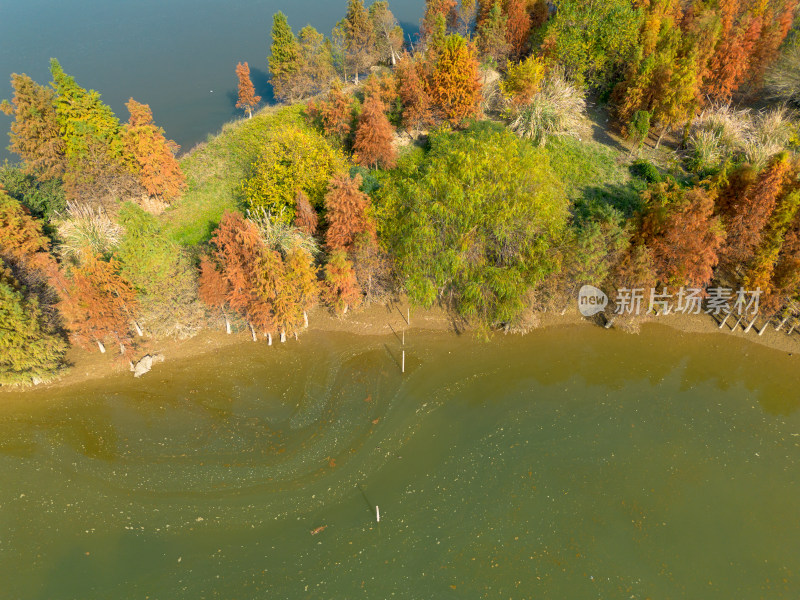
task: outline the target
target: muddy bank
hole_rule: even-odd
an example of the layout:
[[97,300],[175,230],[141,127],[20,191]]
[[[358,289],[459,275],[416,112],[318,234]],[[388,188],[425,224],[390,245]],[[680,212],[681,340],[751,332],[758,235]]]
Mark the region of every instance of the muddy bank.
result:
[[[110,375],[130,371],[130,364],[147,354],[161,355],[167,362],[223,351],[232,345],[251,344],[261,352],[267,345],[267,340],[253,343],[249,330],[228,335],[223,331],[205,330],[190,340],[143,340],[124,356],[110,352],[105,355],[72,347],[68,354],[69,368],[56,380],[29,389],[52,389],[104,378]],[[474,333],[463,330],[462,323],[442,309],[437,308],[426,310],[410,307],[406,304],[394,304],[390,306],[374,305],[358,311],[351,312],[342,318],[333,317],[327,310],[319,308],[311,313],[309,319],[310,327],[302,336],[313,339],[314,332],[338,332],[374,336],[400,334],[404,330],[440,331],[475,339]],[[778,333],[771,324],[760,337],[754,328],[746,334],[740,326],[735,332],[730,330],[730,322],[721,330],[713,319],[706,314],[696,315],[671,314],[667,316],[654,317],[642,323],[643,329],[659,324],[687,334],[710,334],[743,338],[752,343],[790,354],[800,353],[800,330],[788,336],[785,329]],[[599,327],[595,321],[583,317],[574,307],[563,314],[547,312],[538,315],[538,327],[531,334],[543,328],[580,325],[588,327]],[[0,391],[20,391],[27,388],[4,387]],[[502,331],[494,336],[503,336]],[[410,316],[410,324],[405,323]]]

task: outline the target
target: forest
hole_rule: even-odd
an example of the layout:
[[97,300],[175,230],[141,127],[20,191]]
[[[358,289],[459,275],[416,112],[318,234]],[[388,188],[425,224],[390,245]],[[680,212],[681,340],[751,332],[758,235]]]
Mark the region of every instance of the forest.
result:
[[274,15],[266,64],[277,105],[263,106],[245,61],[231,68],[242,118],[183,155],[157,124],[149,106],[130,99],[123,123],[96,91],[83,88],[52,58],[50,83],[42,84],[21,73],[10,75],[14,96],[0,105],[12,119],[9,148],[20,160],[0,167],[0,385],[30,385],[50,380],[65,370],[70,345],[127,359],[144,340],[187,339],[205,328],[244,333],[263,345],[297,338],[320,309],[345,318],[349,310],[403,298],[420,307],[442,306],[462,325],[485,337],[500,329],[523,332],[536,326],[538,313],[573,307],[580,287],[589,282],[612,294],[621,288],[696,289],[703,295],[712,285],[761,290],[761,314],[778,318],[800,313],[800,173],[797,109],[800,105],[800,33],[796,0],[428,0],[416,34],[404,33],[386,1],[347,0],[342,19],[328,36],[307,25],[296,33],[281,12]]

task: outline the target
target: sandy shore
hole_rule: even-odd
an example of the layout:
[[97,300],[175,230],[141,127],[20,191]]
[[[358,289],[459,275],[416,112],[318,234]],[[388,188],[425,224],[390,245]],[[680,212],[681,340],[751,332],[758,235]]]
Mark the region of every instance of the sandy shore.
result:
[[[0,392],[16,392],[28,389],[39,391],[64,387],[104,378],[113,374],[129,372],[129,360],[135,360],[147,354],[160,354],[166,361],[189,358],[209,353],[220,352],[233,345],[253,343],[248,330],[228,335],[223,331],[205,330],[190,340],[145,340],[125,356],[110,352],[104,355],[97,352],[88,352],[79,348],[71,348],[67,357],[70,367],[56,380],[31,388],[7,387],[0,388]],[[312,335],[316,331],[378,336],[387,335],[407,329],[448,332],[454,333],[459,330],[459,323],[443,309],[421,310],[401,303],[388,306],[373,305],[338,319],[320,307],[309,315],[310,328],[304,335]],[[800,352],[800,330],[789,336],[785,331],[777,332],[769,325],[760,337],[755,329],[745,334],[741,327],[731,332],[729,323],[721,330],[711,316],[674,314],[650,319],[641,326],[648,327],[650,323],[665,325],[680,332],[739,337],[756,344],[791,354]],[[563,313],[539,313],[539,329],[563,326],[599,327],[595,321],[582,317],[575,307]],[[405,323],[410,313],[410,326]],[[259,340],[258,344],[266,344],[266,340]]]

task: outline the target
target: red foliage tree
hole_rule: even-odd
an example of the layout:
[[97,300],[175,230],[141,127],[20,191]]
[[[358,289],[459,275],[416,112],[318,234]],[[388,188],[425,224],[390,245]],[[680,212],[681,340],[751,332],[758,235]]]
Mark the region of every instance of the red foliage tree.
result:
[[747,78],[750,61],[756,43],[760,35],[763,21],[761,16],[755,16],[747,15],[737,29],[733,30],[727,35],[723,34],[715,52],[710,61],[708,72],[711,77],[704,82],[704,92],[714,100],[724,102],[729,100],[731,96]]
[[723,229],[719,217],[714,216],[714,198],[701,187],[684,192],[674,182],[661,184],[644,194],[644,199],[648,206],[641,220],[639,239],[649,247],[652,258],[652,265],[658,279],[666,285],[687,286],[702,288],[711,281],[713,270],[719,260],[719,251],[724,239]]
[[411,129],[421,129],[433,124],[431,100],[427,87],[426,76],[423,63],[414,60],[408,53],[404,53],[397,65],[395,71],[398,83],[398,92],[403,107],[402,118],[404,127]]
[[775,208],[778,199],[782,194],[792,167],[787,156],[783,154],[777,157],[759,176],[755,183],[732,205],[731,214],[725,221],[727,233],[727,243],[722,256],[724,263],[731,268],[747,263],[762,240],[762,234]]
[[59,306],[72,338],[79,345],[86,348],[95,343],[102,353],[106,352],[104,342],[112,340],[120,344],[124,351],[124,345],[131,341],[130,328],[137,308],[136,295],[132,285],[119,274],[120,265],[113,259],[106,261],[99,255],[87,250],[82,257],[81,264],[71,270],[71,274],[67,276],[67,286]]
[[332,87],[327,94],[327,98],[317,103],[312,101],[308,106],[309,112],[312,117],[318,118],[326,135],[337,137],[341,141],[346,140],[352,132],[354,118],[353,101],[352,97],[344,93],[338,84]]
[[366,213],[369,206],[369,197],[359,189],[362,181],[361,175],[357,175],[353,178],[346,174],[334,177],[329,184],[329,190],[325,197],[325,206],[327,211],[328,229],[326,233],[326,240],[328,248],[332,250],[347,250],[351,248],[356,236],[363,232],[372,230],[372,226]]
[[315,235],[318,228],[319,220],[318,216],[305,193],[299,190],[296,195],[295,204],[295,213],[294,224],[297,228],[311,236]]
[[396,151],[393,145],[393,128],[385,113],[385,106],[378,96],[373,94],[366,98],[361,115],[360,114],[353,148],[356,162],[364,166],[390,168],[396,164]]
[[122,134],[127,161],[132,171],[138,175],[142,185],[150,195],[169,201],[178,196],[186,186],[185,177],[175,156],[179,146],[172,141],[165,138],[163,129],[154,126],[152,111],[148,105],[136,102],[131,98],[126,105],[130,113],[130,118]]
[[198,290],[200,299],[207,305],[220,311],[225,321],[227,334],[231,334],[231,327],[229,318],[226,309],[228,305],[227,298],[230,291],[230,284],[220,271],[217,265],[212,262],[208,257],[202,257],[200,265],[200,272],[198,284]]
[[527,4],[525,0],[505,0],[504,8],[508,18],[507,25],[507,40],[511,48],[512,56],[518,59],[525,53],[532,26],[531,17],[527,10]]
[[261,97],[256,95],[254,86],[250,77],[250,71],[248,62],[238,63],[236,67],[236,74],[238,78],[238,101],[235,107],[247,111],[249,117],[252,118],[252,113],[254,109],[260,101]]
[[426,9],[420,27],[420,35],[423,40],[430,41],[432,36],[434,37],[438,35],[443,36],[446,32],[447,27],[455,27],[458,17],[456,0],[426,0]]

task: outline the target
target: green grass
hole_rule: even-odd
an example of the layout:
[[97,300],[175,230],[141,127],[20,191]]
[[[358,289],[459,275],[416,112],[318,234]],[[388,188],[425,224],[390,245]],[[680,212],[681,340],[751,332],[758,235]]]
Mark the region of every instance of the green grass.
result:
[[209,138],[207,142],[198,146],[181,159],[181,166],[187,176],[188,190],[162,216],[164,228],[169,236],[182,245],[191,246],[207,242],[225,211],[240,210],[244,207],[241,185],[273,128],[283,125],[290,125],[301,128],[308,127],[302,115],[303,105],[295,105],[287,107],[268,107],[255,114],[252,119],[243,119],[226,124],[218,135]]
[[583,141],[568,137],[549,139],[545,148],[550,157],[551,167],[564,183],[567,194],[574,206],[576,213],[596,212],[611,208],[627,218],[631,217],[640,205],[640,191],[646,187],[646,182],[638,177],[633,177],[630,170],[628,153],[594,141]]

